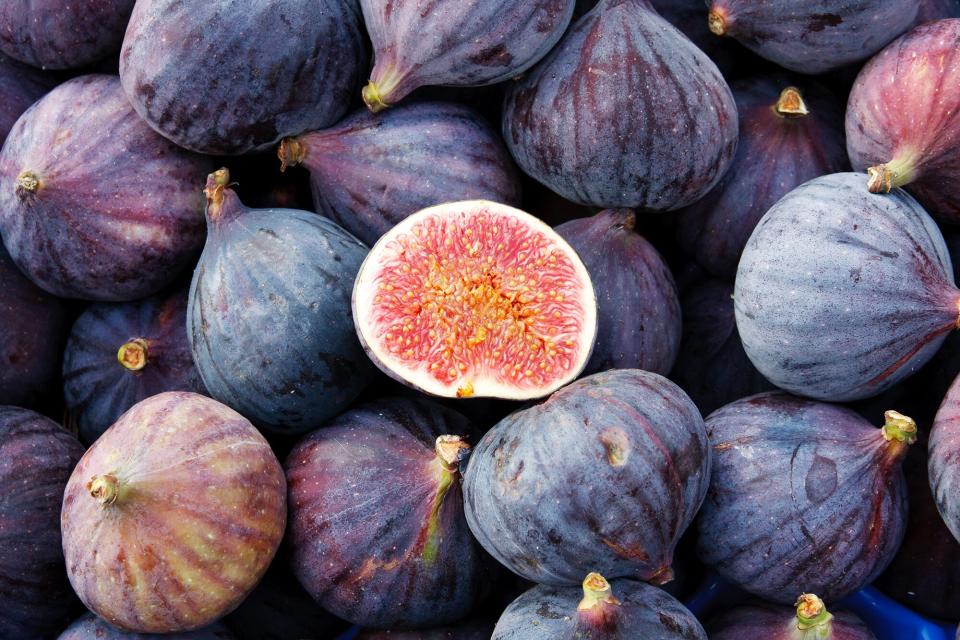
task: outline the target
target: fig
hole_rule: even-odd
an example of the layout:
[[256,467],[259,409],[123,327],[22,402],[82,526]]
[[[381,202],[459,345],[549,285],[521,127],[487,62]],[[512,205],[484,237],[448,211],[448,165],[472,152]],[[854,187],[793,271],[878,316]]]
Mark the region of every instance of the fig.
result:
[[597,331],[597,303],[588,272],[574,250],[546,224],[521,210],[488,201],[451,202],[422,210],[401,221],[375,244],[361,266],[353,291],[353,313],[357,332],[370,358],[388,375],[423,392],[444,397],[493,397],[518,400],[544,396],[574,379],[587,364]]
[[492,640],[539,640],[545,638],[585,638],[611,640],[634,640],[638,638],[655,638],[659,640],[707,640],[707,636],[697,619],[678,601],[666,592],[649,585],[629,579],[615,580],[611,583],[598,573],[589,573],[583,581],[582,588],[539,585],[526,592],[509,605],[500,618],[493,633]]
[[206,183],[208,237],[191,285],[187,314],[188,337],[197,369],[209,393],[265,429],[283,433],[305,432],[342,411],[370,383],[372,369],[358,341],[350,317],[350,288],[368,249],[336,224],[310,212],[291,209],[247,209],[230,186],[230,173],[222,168],[209,176]]
[[65,487],[72,470],[83,453],[83,447],[72,435],[51,420],[32,411],[10,406],[0,406],[0,508],[0,535],[4,541],[0,548],[0,637],[12,639],[47,637],[59,631],[73,617],[76,602],[65,576],[58,515]]
[[209,160],[181,150],[149,129],[129,106],[117,78],[103,75],[78,77],[57,87],[24,113],[10,133],[0,155],[0,233],[11,256],[20,269],[40,287],[60,297],[107,301],[131,300],[152,295],[173,281],[195,258],[203,242],[202,200],[196,192],[191,179],[209,169]]
[[628,577],[664,584],[672,578],[671,566],[674,547],[700,507],[710,479],[710,450],[701,416],[682,389],[659,375],[639,370],[615,369],[577,380],[541,403],[513,413],[491,429],[475,447],[464,477],[465,514],[472,533],[490,554],[520,576],[539,583],[558,586],[578,584],[590,567],[613,578]]
[[129,633],[116,629],[91,613],[87,613],[72,624],[59,636],[56,640],[234,640],[234,635],[220,623],[195,631],[165,635]]
[[868,171],[867,188],[873,193],[887,193],[898,187],[905,187],[933,214],[948,222],[960,223],[960,123],[955,116],[960,107],[960,17],[930,22],[917,27],[890,45],[869,61],[857,77],[850,94],[846,116],[847,149],[854,169]]
[[785,68],[805,74],[818,74],[866,59],[905,31],[914,23],[921,0],[808,0],[799,5],[794,0],[772,0],[761,2],[750,0],[709,0],[708,26],[715,35],[732,37],[757,54]]
[[119,70],[124,90],[135,110],[155,130],[182,147],[208,154],[235,155],[270,148],[284,137],[332,125],[346,113],[365,73],[367,57],[360,12],[354,0],[283,0],[267,3],[257,0],[235,0],[229,3],[200,0],[140,0],[135,6],[123,42]]
[[745,50],[733,41],[720,39],[710,32],[705,16],[705,0],[651,0],[651,4],[656,11],[678,29],[713,60],[726,78],[734,77],[738,62]]
[[960,408],[960,378],[956,379],[950,388],[937,413],[935,421],[930,433],[928,470],[930,485],[939,511],[945,523],[956,539],[960,542],[960,483],[957,460],[960,455]]
[[746,352],[757,369],[772,383],[791,392],[823,400],[846,401],[874,396],[915,372],[934,355],[948,333],[957,326],[960,293],[954,285],[951,262],[944,240],[934,221],[912,197],[900,189],[882,197],[863,190],[862,174],[842,173],[820,177],[797,187],[772,207],[761,220],[747,244],[739,264],[734,296],[737,326]]
[[348,411],[304,438],[293,450],[285,463],[290,499],[290,542],[292,566],[301,583],[326,610],[357,625],[379,628],[429,628],[457,621],[472,611],[489,577],[484,554],[474,541],[464,519],[459,469],[469,452],[470,425],[461,415],[427,401],[398,399],[379,401]]
[[920,0],[919,5],[919,9],[914,24],[918,25],[928,21],[960,17],[960,2],[957,0]]
[[208,626],[239,605],[264,574],[283,537],[286,515],[286,487],[282,469],[268,444],[248,420],[215,400],[191,392],[166,392],[150,397],[131,408],[88,449],[67,482],[61,515],[63,546],[69,579],[78,596],[90,610],[120,630],[141,633],[169,633],[189,631]]
[[486,0],[482,2],[425,2],[421,0],[359,0],[374,52],[374,63],[369,82],[362,92],[363,100],[372,112],[378,112],[400,101],[418,87],[426,85],[476,86],[500,82],[521,74],[548,53],[562,36],[573,14],[575,0]]
[[429,102],[409,104],[375,115],[365,110],[355,113],[332,128],[285,139],[277,152],[284,167],[302,164],[309,170],[314,201],[318,210],[370,245],[410,214],[441,202],[477,199],[486,199],[511,205],[520,204],[520,183],[511,159],[498,134],[472,109],[452,103]]
[[636,216],[632,210],[605,210],[591,217],[566,222],[555,228],[556,232],[570,244],[584,262],[594,287],[598,303],[598,323],[597,336],[592,355],[584,371],[589,374],[614,368],[637,368],[665,375],[670,372],[678,353],[682,325],[677,290],[671,273],[663,258],[649,242],[634,231]]
[[191,391],[206,395],[206,390],[194,365],[186,333],[186,313],[188,298],[186,288],[178,288],[134,303],[97,303],[88,307],[75,322],[69,338],[64,356],[63,375],[65,403],[77,424],[81,440],[91,444],[128,409],[141,400],[165,391]]
[[683,211],[678,218],[678,239],[685,252],[714,276],[733,279],[741,253],[757,223],[770,207],[795,187],[816,177],[849,169],[844,140],[841,109],[829,92],[817,84],[805,82],[802,89],[792,85],[789,77],[777,73],[737,81],[731,86],[739,114],[740,140],[733,163],[718,185],[705,197]]
[[576,203],[604,207],[627,207],[666,211],[689,205],[710,191],[731,165],[737,142],[737,113],[733,96],[715,64],[679,31],[654,12],[648,0],[601,0],[594,9],[577,21],[551,53],[508,91],[504,105],[503,130],[507,145],[522,170],[563,197]]
[[[0,95],[3,99],[0,103],[0,145],[6,137],[21,114],[56,85],[56,80],[53,76],[18,62],[0,53]],[[0,6],[0,13],[6,8],[5,4]]]
[[813,591],[828,601],[838,600],[875,579],[892,559],[904,535],[907,512],[907,489],[901,463],[909,445],[916,440],[917,423],[895,411],[887,411],[883,428],[879,430],[848,408],[797,398],[781,392],[767,392],[736,401],[714,412],[705,420],[714,457],[710,489],[698,516],[699,553],[704,562],[732,583],[768,601],[791,605],[799,593]]
[[839,611],[835,614],[828,611],[822,600],[814,594],[804,594],[798,598],[793,609],[766,603],[754,603],[733,608],[714,619],[707,626],[710,640],[741,640],[745,638],[762,638],[766,640],[875,640],[875,636],[861,619],[854,614],[846,611]]

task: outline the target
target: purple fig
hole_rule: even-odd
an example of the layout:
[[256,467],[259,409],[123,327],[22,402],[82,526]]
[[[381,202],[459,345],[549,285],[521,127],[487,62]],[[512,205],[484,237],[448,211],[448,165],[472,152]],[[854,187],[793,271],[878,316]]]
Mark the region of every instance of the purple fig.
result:
[[302,164],[309,170],[315,206],[321,212],[370,245],[374,244],[383,234],[412,213],[442,202],[484,199],[511,205],[520,204],[520,183],[514,165],[498,134],[472,109],[452,103],[411,103],[374,116],[366,110],[354,114],[332,128],[283,140],[278,152],[284,167]]
[[0,144],[5,140],[13,125],[23,112],[55,86],[56,80],[53,76],[18,62],[0,53],[0,95],[2,99],[0,103]]
[[844,597],[875,579],[890,562],[904,535],[907,512],[907,490],[901,464],[909,445],[916,440],[916,422],[894,411],[887,411],[885,426],[879,430],[849,409],[793,397],[781,392],[769,392],[740,400],[715,411],[706,420],[714,461],[710,488],[698,519],[700,557],[731,583],[774,603],[793,604],[798,593],[812,591],[829,601]]
[[917,25],[927,22],[947,18],[955,18],[960,17],[960,0],[920,0],[920,6],[914,24]]
[[944,521],[956,539],[960,542],[960,477],[958,461],[960,457],[960,378],[956,379],[946,395],[936,416],[935,422],[930,434],[928,467],[930,484],[939,511]]
[[91,613],[87,613],[72,624],[58,636],[57,640],[234,640],[234,635],[220,623],[199,630],[170,634],[142,634],[118,630],[100,618]]
[[714,61],[725,77],[730,78],[735,71],[739,60],[747,51],[734,41],[717,38],[710,30],[705,18],[706,12],[704,0],[651,0],[651,4],[657,12],[685,35]]
[[713,619],[707,626],[710,640],[742,640],[746,638],[769,640],[875,640],[875,637],[864,622],[854,614],[846,611],[829,612],[821,599],[815,595],[804,593],[796,600],[795,609],[766,603],[760,603],[738,606]]
[[574,24],[554,50],[508,91],[503,112],[503,133],[517,164],[529,175],[570,201],[597,206],[672,210],[693,203],[715,186],[732,162],[737,142],[737,115],[732,93],[714,63],[681,33],[653,10],[648,0],[601,0],[596,7]]

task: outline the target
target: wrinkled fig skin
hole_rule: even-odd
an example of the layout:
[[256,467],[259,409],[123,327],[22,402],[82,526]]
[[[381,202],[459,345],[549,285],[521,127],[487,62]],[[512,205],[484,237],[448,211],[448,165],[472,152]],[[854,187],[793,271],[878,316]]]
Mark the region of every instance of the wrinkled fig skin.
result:
[[588,374],[615,368],[636,368],[664,375],[670,372],[678,352],[682,328],[680,304],[673,277],[663,258],[649,242],[634,231],[635,213],[629,210],[606,210],[591,217],[567,222],[555,229],[578,253],[588,270],[598,301],[598,332],[592,355],[583,373]]
[[[0,109],[0,145],[6,137],[20,115],[56,85],[56,78],[41,71],[18,62],[4,55],[0,54]],[[1,12],[5,6],[0,5]]]
[[831,611],[830,636],[817,635],[818,629],[811,629],[807,635],[802,634],[797,628],[796,610],[792,607],[758,602],[737,607],[711,620],[706,626],[710,640],[744,640],[748,639],[781,640],[872,640],[876,638],[863,621],[853,613],[845,611]]
[[671,210],[691,204],[711,190],[731,164],[737,143],[737,115],[732,93],[714,63],[681,33],[653,11],[646,0],[603,0],[589,13],[576,22],[553,51],[508,91],[504,107],[503,132],[507,145],[520,167],[529,175],[568,200],[586,205]]
[[844,173],[821,177],[792,190],[765,215],[750,238],[739,265],[735,289],[736,322],[745,350],[757,369],[775,385],[798,394],[824,400],[845,401],[875,396],[915,372],[935,354],[947,334],[957,326],[960,292],[954,287],[951,262],[943,237],[931,218],[910,195],[898,189],[887,195],[871,195],[864,187],[864,174]]
[[388,230],[412,213],[442,202],[483,199],[518,207],[520,200],[520,181],[511,158],[498,134],[472,109],[452,103],[429,102],[404,105],[375,115],[363,109],[329,129],[303,135],[283,143],[279,156],[298,162],[298,156],[309,172],[316,209],[337,223],[371,246]]
[[471,612],[490,576],[486,566],[488,559],[473,539],[465,522],[458,470],[445,470],[434,448],[439,435],[469,436],[471,427],[461,415],[424,400],[389,399],[350,410],[306,437],[289,455],[286,465],[291,511],[289,539],[292,565],[301,583],[325,609],[357,625],[379,628],[429,628],[455,622]]
[[710,29],[718,35],[731,36],[759,55],[787,69],[806,74],[818,74],[866,59],[909,28],[917,16],[920,0],[806,0],[800,3],[793,0],[770,0],[763,2],[748,0],[708,0]]
[[792,605],[801,592],[814,592],[828,603],[845,596],[875,579],[892,559],[904,535],[907,513],[907,489],[900,463],[908,445],[895,440],[888,442],[881,431],[847,408],[801,399],[779,392],[770,392],[739,400],[711,414],[706,421],[713,453],[713,472],[710,488],[698,518],[700,558],[727,580],[768,601]]
[[930,485],[939,511],[944,521],[956,539],[960,542],[960,477],[958,461],[960,457],[960,381],[959,377],[952,385],[937,414],[935,422],[930,434],[928,468]]
[[116,628],[141,633],[171,633],[196,630],[213,623],[238,606],[263,576],[283,537],[286,519],[286,486],[282,468],[267,443],[247,419],[213,399],[187,392],[169,392],[150,397],[131,408],[84,454],[67,484],[61,515],[64,553],[71,585],[87,607]]
[[141,634],[122,631],[115,628],[91,613],[87,613],[72,624],[58,636],[57,640],[235,640],[235,636],[221,624],[216,624],[200,630],[182,633],[166,634]]
[[370,84],[362,93],[369,109],[376,111],[397,103],[417,87],[427,85],[472,86],[496,83],[518,75],[532,66],[551,50],[565,31],[573,13],[575,0],[485,0],[478,2],[446,2],[438,0],[359,0],[366,27],[373,44],[374,65],[370,75]]
[[708,415],[717,408],[741,398],[772,389],[772,385],[759,373],[747,357],[738,333],[734,315],[733,286],[720,280],[706,279],[688,288],[681,298],[683,333],[678,358],[670,376],[693,400],[703,415]]
[[197,176],[209,170],[209,160],[182,150],[151,131],[129,106],[116,77],[92,75],[76,78],[57,87],[28,110],[15,124],[0,154],[0,232],[13,260],[38,286],[60,297],[105,301],[135,300],[158,292],[193,262],[203,242],[203,200],[196,188]]
[[850,95],[846,117],[847,148],[854,169],[861,170],[886,165],[890,173],[878,179],[883,185],[870,186],[871,190],[905,186],[932,214],[947,222],[960,224],[960,118],[955,117],[960,108],[960,17],[921,25],[890,45],[868,63],[859,74]]
[[733,163],[718,185],[705,197],[683,211],[678,220],[678,239],[685,252],[714,276],[733,279],[740,256],[755,226],[770,207],[795,187],[816,177],[849,169],[844,139],[842,110],[836,100],[828,91],[809,81],[799,86],[801,98],[808,113],[804,116],[796,112],[781,94],[785,88],[798,85],[787,75],[773,74],[741,80],[731,86],[739,114],[740,140]]
[[311,212],[289,209],[247,209],[231,188],[220,185],[207,189],[213,199],[208,207],[208,239],[192,281],[188,313],[188,335],[196,365],[209,394],[245,415],[261,428],[282,433],[303,433],[342,411],[372,379],[373,367],[357,340],[351,314],[351,295],[354,280],[368,249],[336,224]]
[[75,614],[76,600],[66,580],[58,516],[65,486],[72,470],[83,453],[83,447],[77,440],[53,421],[29,410],[8,406],[0,406],[0,506],[0,527],[3,543],[0,547],[0,637],[13,640],[47,637],[59,631]]
[[544,585],[579,585],[588,571],[597,570],[605,576],[667,581],[675,545],[695,515],[709,483],[710,451],[700,413],[681,389],[659,375],[637,370],[619,369],[593,375],[568,385],[540,404],[513,413],[488,432],[473,451],[464,479],[467,521],[473,533],[487,551],[515,573]]
[[[92,443],[127,410],[139,401],[165,391],[191,391],[206,395],[206,390],[194,365],[186,332],[187,288],[179,288],[134,303],[99,303],[89,306],[75,322],[64,354],[63,377],[65,403],[77,422],[81,441]],[[126,365],[121,360],[121,349],[127,355]]]
[[330,126],[345,114],[359,90],[367,66],[363,30],[355,0],[278,1],[240,0],[212,3],[204,0],[142,0],[137,2],[123,43],[119,70],[123,86],[135,110],[151,127],[179,145],[199,152],[221,155],[235,155],[273,147],[282,137]]

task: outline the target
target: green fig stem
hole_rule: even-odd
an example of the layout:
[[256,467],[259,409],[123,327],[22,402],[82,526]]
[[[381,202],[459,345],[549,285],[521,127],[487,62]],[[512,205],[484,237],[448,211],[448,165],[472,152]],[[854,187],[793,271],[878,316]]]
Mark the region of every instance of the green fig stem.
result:
[[889,193],[895,188],[902,187],[914,181],[917,177],[916,166],[916,159],[914,154],[905,153],[899,155],[888,163],[867,168],[868,178],[868,190],[872,193]]
[[377,113],[391,106],[383,99],[380,88],[371,80],[362,90],[362,97],[365,104],[372,113]]
[[230,174],[228,168],[222,168],[208,175],[205,189],[204,190],[207,200],[207,214],[211,221],[217,221],[221,216],[224,197],[223,191],[230,182]]
[[590,611],[604,604],[619,606],[621,603],[613,594],[611,585],[600,573],[592,572],[587,575],[582,584],[583,592],[584,595],[577,608],[578,611]]
[[285,172],[288,167],[300,165],[306,152],[301,142],[296,138],[286,138],[281,141],[277,151],[277,155],[281,162],[281,172]]
[[792,86],[788,86],[782,90],[777,102],[774,107],[774,110],[780,117],[791,118],[803,117],[809,114],[808,109],[798,88]]
[[41,186],[41,182],[38,176],[33,171],[25,170],[18,175],[17,180],[17,184],[15,190],[17,195],[21,198],[23,198],[30,194],[36,193]]
[[120,483],[116,476],[112,474],[94,475],[86,486],[92,497],[99,501],[101,505],[106,506],[113,504],[116,501],[120,491]]
[[407,94],[409,90],[398,90],[402,81],[406,78],[392,63],[386,63],[381,61],[374,66],[369,83],[362,89],[362,97],[370,112],[377,113],[393,105]]
[[427,527],[426,536],[422,554],[423,561],[429,565],[436,561],[439,552],[440,534],[440,511],[445,497],[459,476],[460,463],[470,453],[470,446],[463,437],[452,435],[441,435],[435,442],[436,462],[440,470],[437,488],[432,505]]
[[711,8],[711,9],[708,15],[708,27],[710,32],[718,36],[723,36],[727,35],[727,22],[725,12],[719,8]]
[[800,595],[795,604],[796,610],[797,629],[804,632],[813,630],[819,632],[812,636],[806,633],[804,637],[826,638],[830,637],[833,615],[828,612],[822,600],[817,595],[804,593]]
[[137,371],[141,370],[146,366],[148,359],[148,340],[141,338],[136,338],[125,343],[118,349],[117,359],[122,366],[131,371]]
[[898,412],[893,410],[889,410],[884,413],[885,423],[882,429],[884,439],[890,442],[894,441],[910,445],[916,442],[917,438],[917,424],[913,419]]

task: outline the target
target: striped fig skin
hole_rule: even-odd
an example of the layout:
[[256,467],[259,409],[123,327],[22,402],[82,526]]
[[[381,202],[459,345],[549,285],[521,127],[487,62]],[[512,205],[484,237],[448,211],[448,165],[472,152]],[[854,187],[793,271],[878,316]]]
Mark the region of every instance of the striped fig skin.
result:
[[580,584],[587,572],[595,570],[606,576],[668,581],[674,548],[702,502],[710,479],[710,451],[700,413],[681,389],[659,375],[638,370],[618,369],[586,377],[565,387],[540,404],[516,412],[499,422],[480,440],[471,457],[464,479],[467,521],[475,537],[491,555],[520,576],[539,583],[559,586]]
[[793,604],[800,593],[813,592],[828,602],[844,597],[875,579],[891,561],[903,537],[907,518],[907,489],[901,465],[908,444],[886,440],[883,432],[849,409],[797,398],[781,392],[769,392],[742,399],[713,412],[706,421],[713,453],[713,470],[710,489],[698,516],[699,557],[723,577],[751,593],[774,603]]
[[196,179],[209,169],[209,160],[181,150],[150,130],[129,106],[116,77],[91,74],[68,81],[47,94],[17,121],[0,154],[0,232],[11,256],[23,272],[41,288],[62,297],[104,301],[133,300],[158,292],[193,262],[203,242],[202,196],[195,189]]
[[126,632],[116,629],[90,612],[71,624],[56,640],[234,640],[235,636],[221,624],[216,624],[200,630],[173,634],[143,634]]
[[769,0],[762,2],[751,0],[708,0],[710,29],[716,34],[736,38],[739,42],[759,55],[787,69],[806,74],[818,74],[866,59],[905,31],[915,22],[921,0],[806,0],[801,3],[790,0]]
[[209,154],[234,155],[271,148],[283,137],[330,126],[346,113],[367,69],[363,30],[355,0],[298,0],[209,2],[205,0],[142,0],[136,3],[123,43],[120,61],[120,74],[125,92],[136,111],[152,128],[182,147]]
[[55,86],[57,80],[50,74],[46,74],[41,71],[18,62],[4,55],[0,54],[0,109],[0,145],[7,136],[16,121],[23,112]]
[[454,103],[429,102],[408,104],[374,115],[364,109],[353,114],[332,128],[302,135],[283,143],[279,153],[285,164],[302,163],[310,172],[314,203],[318,210],[369,245],[410,214],[442,202],[482,199],[518,206],[520,201],[520,181],[511,158],[498,134],[472,109]]
[[83,453],[83,447],[72,435],[51,420],[29,410],[8,406],[0,406],[0,506],[0,534],[4,543],[0,546],[0,637],[13,640],[47,637],[59,631],[75,615],[76,601],[66,580],[58,515],[65,487],[72,470]]
[[428,628],[455,622],[471,612],[491,576],[486,567],[487,557],[472,538],[465,521],[456,459],[452,470],[446,469],[435,448],[438,436],[470,436],[470,424],[459,414],[424,400],[392,399],[372,403],[345,413],[303,439],[290,454],[286,466],[291,514],[289,539],[293,569],[303,585],[325,609],[357,625],[379,628]]
[[851,91],[846,114],[847,148],[852,165],[857,171],[884,164],[892,171],[890,186],[905,187],[935,216],[950,223],[960,223],[960,138],[960,120],[955,116],[960,109],[960,17],[923,24],[888,46],[865,66],[858,76]]
[[764,216],[752,235],[740,261],[734,294],[737,325],[746,352],[759,371],[776,386],[797,394],[830,401],[846,401],[874,396],[914,373],[935,354],[948,333],[957,326],[960,293],[954,285],[951,262],[943,237],[932,219],[912,197],[899,189],[888,195],[872,195],[863,188],[864,174],[842,173],[817,178],[791,191]]
[[[81,440],[91,444],[127,410],[139,401],[166,391],[190,391],[206,395],[206,390],[194,365],[186,331],[186,312],[189,294],[185,286],[143,300],[130,303],[99,303],[89,306],[74,323],[64,355],[63,375],[64,395],[67,408],[76,420]],[[118,352],[127,346],[137,351],[144,350],[144,362],[122,363]]]
[[678,353],[682,327],[680,305],[673,276],[662,257],[648,241],[634,231],[635,213],[630,210],[605,210],[591,217],[570,221],[556,227],[556,232],[567,241],[580,256],[588,270],[598,301],[598,330],[593,352],[584,372],[588,374],[615,368],[641,369],[666,376],[672,368]]
[[737,110],[729,87],[708,57],[650,7],[648,0],[602,0],[592,11],[576,22],[553,51],[509,90],[504,104],[503,131],[508,147],[522,170],[568,200],[586,205],[671,210],[691,204],[708,193],[731,164],[737,143]]
[[726,612],[710,621],[706,626],[710,640],[743,640],[749,638],[768,640],[875,640],[875,636],[861,619],[851,612],[843,611],[831,612],[834,618],[830,621],[829,632],[825,634],[823,628],[811,628],[805,633],[797,628],[797,617],[795,608],[759,602],[740,606]]
[[121,630],[143,633],[170,633],[194,630],[209,625],[239,605],[265,573],[283,537],[286,519],[286,486],[282,468],[264,438],[244,417],[212,399],[188,392],[168,392],[151,397],[130,408],[84,455],[67,483],[61,515],[63,546],[70,583],[89,610]]
[[960,457],[960,403],[960,384],[957,378],[951,386],[937,413],[934,425],[930,432],[928,469],[930,485],[939,511],[944,521],[956,539],[960,542],[960,475],[957,471],[957,462]]

